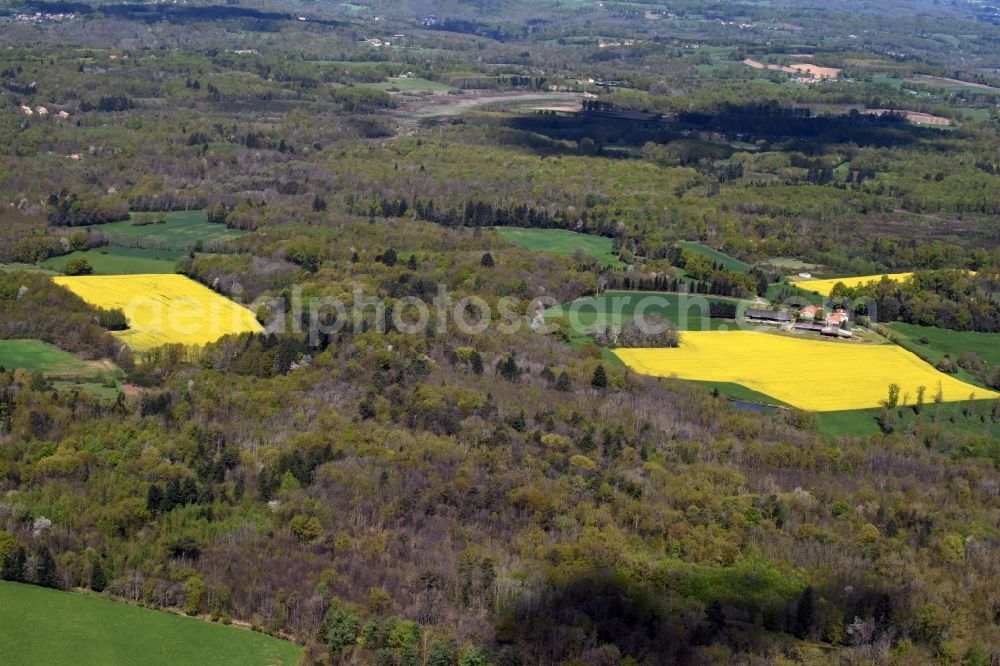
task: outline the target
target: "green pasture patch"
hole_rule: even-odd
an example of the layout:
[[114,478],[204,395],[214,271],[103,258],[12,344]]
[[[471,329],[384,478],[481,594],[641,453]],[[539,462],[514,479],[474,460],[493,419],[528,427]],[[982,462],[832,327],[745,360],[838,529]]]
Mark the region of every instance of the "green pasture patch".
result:
[[721,264],[727,271],[748,272],[752,267],[748,264],[715,249],[701,243],[690,241],[680,241],[676,244],[682,248],[692,250],[707,256],[711,261]]
[[242,231],[230,229],[223,225],[208,222],[205,210],[167,212],[165,222],[136,225],[133,219],[93,226],[89,229],[105,233],[112,245],[157,249],[186,250],[194,248],[199,242],[204,245],[230,240],[246,234]]
[[531,229],[511,227],[498,227],[493,228],[501,238],[530,250],[561,255],[572,255],[579,251],[594,257],[603,266],[622,267],[624,265],[613,252],[613,240],[610,238],[579,233],[565,230],[547,229]]
[[3,647],[2,662],[9,666],[26,666],[38,664],[78,664],[82,666],[105,666],[133,664],[175,666],[211,664],[215,666],[291,666],[297,663],[302,649],[293,643],[237,627],[214,624],[183,616],[127,605],[92,595],[67,592],[9,582],[0,582],[0,643]]
[[62,273],[69,262],[81,258],[86,259],[92,268],[94,274],[105,275],[176,273],[176,261],[186,255],[181,251],[110,246],[86,251],[77,251],[65,256],[54,257],[41,262],[41,267]]

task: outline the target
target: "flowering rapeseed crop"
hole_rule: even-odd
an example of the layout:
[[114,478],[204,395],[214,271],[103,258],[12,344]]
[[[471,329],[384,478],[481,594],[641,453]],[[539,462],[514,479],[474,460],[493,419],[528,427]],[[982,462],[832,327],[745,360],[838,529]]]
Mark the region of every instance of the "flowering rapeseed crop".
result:
[[[843,283],[849,287],[856,287],[864,285],[870,282],[879,282],[884,275],[869,275],[865,276],[846,277],[827,279],[804,279],[792,280],[791,285],[810,292],[817,292],[821,295],[825,296],[829,296],[834,286],[838,283]],[[896,273],[886,275],[891,280],[899,282],[904,281],[913,275],[911,273]]]
[[888,386],[894,383],[900,386],[900,405],[907,394],[910,405],[915,403],[918,387],[926,387],[925,401],[932,402],[940,390],[943,401],[966,400],[974,393],[976,399],[997,398],[997,393],[967,384],[936,370],[915,355],[898,346],[889,344],[868,344],[796,338],[772,333],[745,331],[682,333],[680,348],[617,349],[613,352],[635,371],[656,376],[675,376],[682,379],[736,383],[802,409],[813,411],[834,411],[877,407],[888,395]]
[[53,282],[66,287],[90,304],[107,309],[122,308],[129,322],[129,329],[112,333],[136,351],[143,351],[165,344],[204,345],[230,333],[262,331],[261,327],[250,310],[214,292],[210,289],[184,276],[169,274],[143,275],[56,277]]

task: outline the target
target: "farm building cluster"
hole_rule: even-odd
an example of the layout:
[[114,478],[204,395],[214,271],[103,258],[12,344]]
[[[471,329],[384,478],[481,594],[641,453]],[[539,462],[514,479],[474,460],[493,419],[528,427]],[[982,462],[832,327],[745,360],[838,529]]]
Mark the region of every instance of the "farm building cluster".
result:
[[848,339],[852,338],[853,334],[848,328],[850,321],[849,313],[844,308],[838,308],[828,313],[817,305],[807,305],[795,312],[784,310],[779,310],[748,308],[745,313],[744,317],[747,322],[777,326],[783,329]]

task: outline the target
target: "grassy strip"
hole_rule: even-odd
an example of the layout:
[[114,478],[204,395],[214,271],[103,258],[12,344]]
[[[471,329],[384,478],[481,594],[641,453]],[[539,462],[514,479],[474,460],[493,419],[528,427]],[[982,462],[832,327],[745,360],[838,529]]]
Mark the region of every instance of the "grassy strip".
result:
[[747,272],[751,270],[752,266],[744,262],[719,251],[704,244],[692,241],[680,241],[676,244],[682,248],[692,250],[704,255],[714,262],[721,264],[723,268],[730,271]]
[[176,273],[176,261],[186,255],[182,252],[175,250],[162,250],[109,246],[109,247],[85,251],[77,251],[65,256],[54,257],[41,262],[41,267],[62,273],[69,262],[78,259],[86,259],[93,269],[93,274],[104,275],[141,274],[163,274]]

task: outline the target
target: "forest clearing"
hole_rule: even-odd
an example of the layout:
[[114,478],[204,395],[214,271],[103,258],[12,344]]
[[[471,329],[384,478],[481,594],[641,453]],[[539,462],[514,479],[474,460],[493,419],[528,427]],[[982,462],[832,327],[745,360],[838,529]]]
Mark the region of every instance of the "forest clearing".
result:
[[90,226],[89,230],[102,232],[112,245],[166,250],[185,251],[231,240],[246,234],[245,232],[208,221],[205,210],[170,211],[162,216],[157,215],[162,221],[148,221],[138,222],[139,215],[133,212],[127,220]]
[[621,268],[623,264],[613,252],[613,239],[609,238],[556,229],[533,229],[509,227],[496,227],[496,232],[503,239],[531,250],[561,255],[573,255],[580,252],[596,259],[601,266]]

